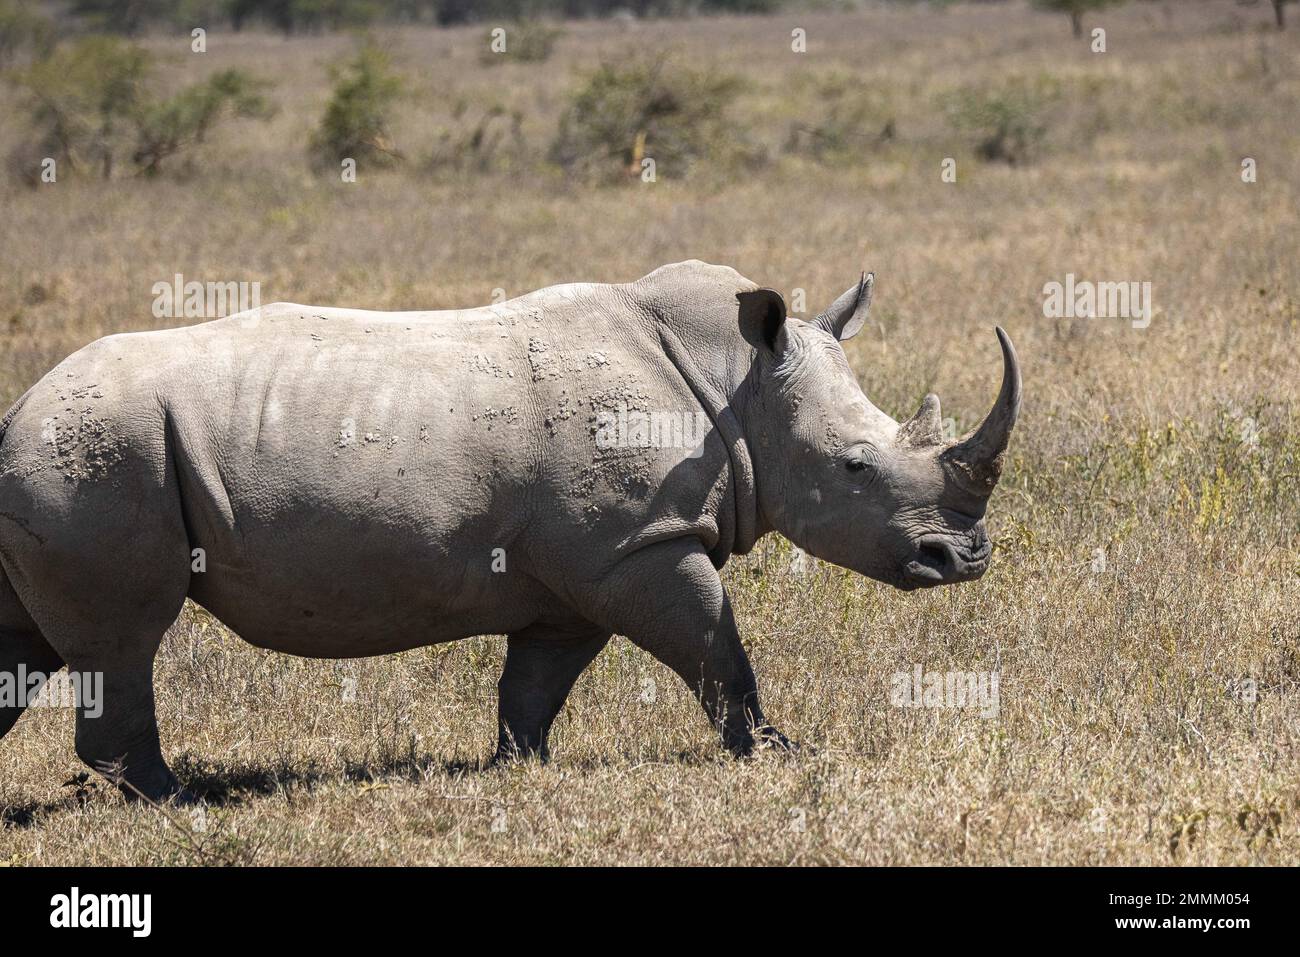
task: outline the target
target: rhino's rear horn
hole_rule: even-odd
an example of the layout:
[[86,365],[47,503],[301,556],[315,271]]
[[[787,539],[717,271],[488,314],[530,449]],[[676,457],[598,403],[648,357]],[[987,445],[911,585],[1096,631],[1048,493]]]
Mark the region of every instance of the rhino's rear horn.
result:
[[941,444],[943,437],[943,429],[940,410],[940,401],[935,394],[931,393],[926,395],[916,413],[909,419],[900,425],[897,438],[900,443],[914,448],[926,447]]
[[849,339],[859,331],[868,317],[874,283],[874,274],[864,272],[859,283],[842,294],[828,309],[813,320],[814,324],[841,341]]
[[1004,368],[1001,389],[992,409],[979,427],[955,443],[943,453],[944,462],[954,471],[959,481],[973,492],[986,496],[991,493],[1000,476],[1010,435],[1018,417],[1021,398],[1021,377],[1016,351],[1005,331],[999,326],[996,330],[1002,350]]

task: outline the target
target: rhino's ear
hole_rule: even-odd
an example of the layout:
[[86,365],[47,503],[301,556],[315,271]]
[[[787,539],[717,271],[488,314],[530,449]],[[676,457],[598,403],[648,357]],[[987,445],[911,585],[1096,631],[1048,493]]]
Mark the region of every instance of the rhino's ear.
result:
[[874,274],[864,272],[859,283],[842,294],[828,309],[813,320],[813,324],[841,341],[849,339],[859,331],[867,319],[874,285]]
[[757,348],[770,352],[778,352],[780,340],[787,314],[784,299],[777,291],[767,288],[760,288],[756,290],[737,293],[739,323],[741,332],[746,341]]

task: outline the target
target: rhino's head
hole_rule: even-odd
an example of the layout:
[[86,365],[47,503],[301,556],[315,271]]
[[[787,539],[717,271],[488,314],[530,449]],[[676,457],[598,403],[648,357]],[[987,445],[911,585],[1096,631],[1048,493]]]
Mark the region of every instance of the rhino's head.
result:
[[758,352],[744,419],[754,454],[759,505],[769,523],[810,554],[906,590],[979,578],[987,568],[992,548],[983,523],[986,504],[998,480],[1020,402],[1021,382],[1016,352],[1002,328],[996,329],[1003,355],[1003,379],[998,399],[981,425],[961,439],[950,441],[943,436],[938,397],[927,394],[915,416],[900,424],[875,407],[862,392],[839,344],[863,327],[870,303],[873,277],[865,276],[811,323],[787,317],[783,297],[766,288],[738,295],[741,331]]

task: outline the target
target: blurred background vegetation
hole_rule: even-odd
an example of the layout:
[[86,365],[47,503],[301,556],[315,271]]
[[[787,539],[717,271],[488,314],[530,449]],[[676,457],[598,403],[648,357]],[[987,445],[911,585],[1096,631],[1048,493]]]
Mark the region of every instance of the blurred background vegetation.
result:
[[[569,19],[604,17],[654,18],[709,14],[772,13],[782,9],[847,10],[863,5],[855,0],[65,0],[4,0],[0,5],[0,36],[13,40],[52,18],[72,27],[133,35],[157,29],[227,26],[236,31],[252,26],[270,27],[287,35],[317,33],[382,23],[419,23],[445,26],[478,22],[544,18]],[[1086,14],[1127,2],[1123,0],[1029,0],[1035,8],[1067,15],[1076,36],[1081,35]],[[1237,0],[1243,6],[1263,4],[1273,9],[1277,28],[1285,27],[1287,7],[1297,0]],[[953,5],[954,0],[891,0],[899,5],[928,6],[938,9]],[[971,0],[977,3],[999,3],[1007,0]],[[1171,0],[1140,0],[1167,3]]]
[[[894,83],[862,86],[854,72],[837,67],[798,74],[793,80],[805,106],[784,123],[782,139],[756,140],[735,104],[750,88],[742,72],[725,67],[726,58],[689,58],[665,46],[623,50],[573,74],[563,102],[538,144],[526,113],[504,97],[452,95],[452,107],[418,149],[404,149],[398,116],[423,93],[391,51],[400,30],[480,25],[479,66],[545,63],[577,21],[599,19],[629,30],[636,22],[734,14],[808,14],[872,8],[926,9],[937,16],[955,7],[947,0],[614,0],[115,0],[73,0],[69,3],[0,0],[0,71],[26,130],[8,165],[18,180],[38,186],[41,158],[55,158],[67,175],[157,174],[180,153],[187,163],[228,119],[267,119],[277,112],[276,77],[231,68],[179,89],[160,76],[159,48],[206,52],[207,35],[281,34],[287,39],[351,34],[352,54],[328,64],[330,94],[308,138],[305,163],[320,173],[348,158],[375,168],[401,166],[431,174],[550,168],[589,184],[636,180],[648,155],[662,174],[681,179],[703,165],[724,176],[755,168],[781,156],[798,156],[817,164],[835,165],[869,154],[897,153],[918,139],[917,125],[898,123],[906,107]],[[1024,166],[1052,146],[1048,112],[1072,109],[1092,116],[1082,124],[1089,140],[1114,119],[1092,101],[1102,80],[1019,69],[998,79],[936,91],[924,104],[983,161]],[[1066,16],[1076,37],[1089,18],[1126,0],[1029,0],[1027,8]],[[1025,8],[1022,0],[976,0],[967,6]],[[1172,0],[1135,0],[1172,17]]]
[[290,35],[335,30],[380,23],[418,23],[444,25],[541,17],[576,18],[612,16],[661,17],[703,12],[768,13],[783,5],[783,0],[73,0],[63,5],[7,0],[9,7],[43,8],[81,27],[134,35],[154,29],[228,26],[237,31],[252,26],[266,26]]

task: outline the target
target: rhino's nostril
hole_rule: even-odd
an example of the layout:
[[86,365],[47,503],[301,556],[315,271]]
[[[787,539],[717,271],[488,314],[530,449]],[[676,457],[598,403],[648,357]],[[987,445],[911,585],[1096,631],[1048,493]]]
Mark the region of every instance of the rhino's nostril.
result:
[[950,566],[952,557],[950,547],[937,543],[922,543],[919,548],[918,561],[930,568],[942,573]]
[[904,570],[908,579],[916,584],[924,586],[943,584],[949,577],[952,570],[951,556],[938,539],[916,542],[916,550],[911,560],[906,563]]
[[910,579],[923,585],[932,585],[971,580],[980,577],[986,569],[992,546],[986,536],[981,535],[977,541],[973,536],[955,541],[946,536],[934,535],[925,538],[917,542],[914,558],[907,564],[905,571]]

